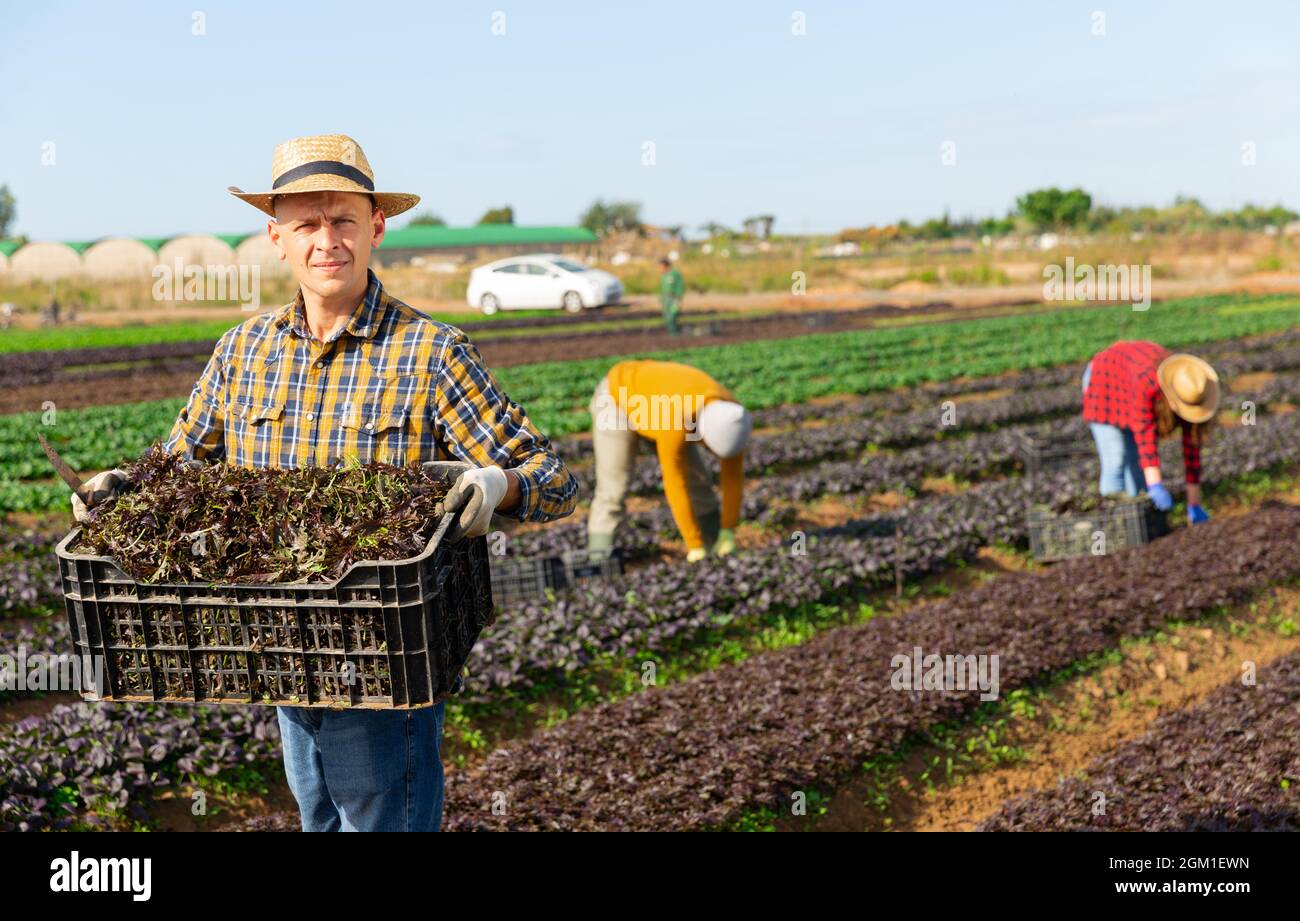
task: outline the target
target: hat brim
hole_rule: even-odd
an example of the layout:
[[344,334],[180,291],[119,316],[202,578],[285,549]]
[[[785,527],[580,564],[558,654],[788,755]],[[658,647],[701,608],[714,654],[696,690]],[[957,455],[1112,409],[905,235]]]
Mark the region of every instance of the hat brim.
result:
[[257,193],[247,193],[236,187],[229,187],[228,191],[236,197],[252,205],[271,217],[276,217],[271,201],[278,196],[327,191],[346,192],[373,196],[385,216],[390,218],[413,208],[420,200],[420,196],[407,193],[373,192],[346,178],[333,175],[323,174],[308,176],[287,184],[273,192]]
[[[1175,415],[1189,423],[1196,424],[1208,422],[1217,412],[1220,396],[1220,389],[1217,374],[1211,365],[1198,357],[1186,354],[1175,354],[1164,359],[1157,368],[1157,377],[1163,393]],[[1205,389],[1202,404],[1189,404],[1178,398],[1172,387],[1172,380],[1179,366],[1184,364],[1194,364],[1199,366],[1206,375]]]

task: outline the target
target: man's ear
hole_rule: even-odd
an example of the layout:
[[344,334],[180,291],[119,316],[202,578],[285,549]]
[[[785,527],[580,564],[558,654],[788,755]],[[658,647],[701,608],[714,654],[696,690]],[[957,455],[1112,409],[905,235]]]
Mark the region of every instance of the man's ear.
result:
[[380,246],[386,230],[386,218],[381,208],[376,207],[371,214],[373,236],[371,245],[372,249],[376,249]]
[[285,261],[287,257],[280,240],[280,227],[277,221],[273,219],[268,221],[267,226],[267,233],[269,238],[278,252],[280,261]]

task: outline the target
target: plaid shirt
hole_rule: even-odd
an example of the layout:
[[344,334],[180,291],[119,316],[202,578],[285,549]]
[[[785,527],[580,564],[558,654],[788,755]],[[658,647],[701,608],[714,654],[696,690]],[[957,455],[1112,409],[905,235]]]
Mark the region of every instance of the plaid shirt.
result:
[[[1098,353],[1092,360],[1089,386],[1083,397],[1083,418],[1088,421],[1112,425],[1133,432],[1142,468],[1159,467],[1155,413],[1155,402],[1161,391],[1156,371],[1159,363],[1170,354],[1158,344],[1148,341],[1121,341]],[[1191,427],[1183,423],[1182,438],[1186,483],[1200,483],[1200,448],[1191,440]]]
[[291,468],[328,465],[345,456],[397,464],[456,459],[481,467],[495,465],[520,473],[521,503],[509,516],[523,520],[549,520],[570,514],[576,504],[577,481],[519,405],[505,395],[468,337],[460,329],[438,322],[386,293],[372,270],[364,299],[347,324],[322,344],[307,329],[301,289],[293,302],[234,327],[222,336],[167,439],[166,450],[198,459],[224,460],[234,466]]

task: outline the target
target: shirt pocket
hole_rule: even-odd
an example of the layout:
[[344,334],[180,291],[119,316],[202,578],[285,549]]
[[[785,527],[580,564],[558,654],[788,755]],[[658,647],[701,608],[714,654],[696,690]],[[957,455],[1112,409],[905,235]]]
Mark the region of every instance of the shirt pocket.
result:
[[285,404],[283,400],[271,399],[259,402],[248,396],[239,395],[234,398],[229,406],[227,448],[229,463],[238,466],[269,467],[280,466],[280,455],[283,442],[285,419]]
[[344,431],[348,455],[355,455],[363,463],[375,461],[398,465],[402,465],[419,459],[410,454],[418,449],[411,437],[409,408],[404,406],[387,409],[371,404],[363,404],[348,412],[342,419],[341,426]]

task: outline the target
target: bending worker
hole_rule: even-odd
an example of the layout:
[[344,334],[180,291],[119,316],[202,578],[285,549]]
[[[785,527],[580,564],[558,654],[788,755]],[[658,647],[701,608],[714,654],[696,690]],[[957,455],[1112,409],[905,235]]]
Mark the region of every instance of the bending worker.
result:
[[[662,470],[664,487],[670,509],[686,544],[690,563],[703,559],[710,548],[716,555],[727,555],[735,549],[734,529],[739,519],[743,485],[743,453],[752,428],[752,416],[726,388],[704,372],[684,364],[647,360],[617,362],[597,387],[591,402],[596,485],[588,522],[588,548],[596,552],[612,550],[615,529],[624,517],[626,497],[641,438],[654,442]],[[721,511],[704,451],[721,458]]]
[[1200,453],[1219,402],[1218,375],[1207,362],[1190,354],[1171,354],[1158,344],[1147,341],[1120,341],[1095,355],[1083,374],[1083,418],[1089,422],[1101,461],[1100,492],[1105,495],[1123,492],[1135,497],[1144,485],[1156,508],[1164,512],[1172,508],[1173,500],[1163,482],[1156,442],[1181,428],[1189,523],[1195,524],[1209,520],[1200,497]]

